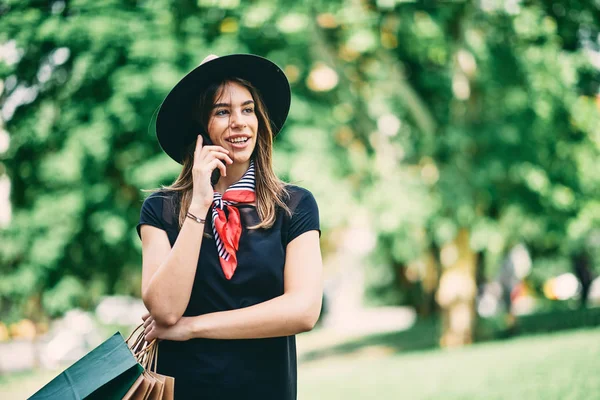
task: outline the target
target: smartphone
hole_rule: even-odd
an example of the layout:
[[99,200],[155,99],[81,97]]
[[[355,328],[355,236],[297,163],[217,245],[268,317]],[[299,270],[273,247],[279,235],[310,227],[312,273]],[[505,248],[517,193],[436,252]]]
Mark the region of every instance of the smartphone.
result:
[[[220,178],[220,170],[217,168],[215,168],[212,173],[211,176],[211,183],[213,186],[216,185]],[[208,135],[202,134],[203,140],[203,146],[206,145],[213,145],[213,143]]]

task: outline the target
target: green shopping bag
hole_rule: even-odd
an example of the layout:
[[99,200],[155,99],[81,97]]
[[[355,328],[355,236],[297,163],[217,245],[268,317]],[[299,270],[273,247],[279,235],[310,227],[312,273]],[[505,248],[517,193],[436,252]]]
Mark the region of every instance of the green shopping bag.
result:
[[68,368],[28,399],[33,400],[80,400],[85,399],[120,400],[143,372],[143,367],[138,363],[121,334],[118,332]]

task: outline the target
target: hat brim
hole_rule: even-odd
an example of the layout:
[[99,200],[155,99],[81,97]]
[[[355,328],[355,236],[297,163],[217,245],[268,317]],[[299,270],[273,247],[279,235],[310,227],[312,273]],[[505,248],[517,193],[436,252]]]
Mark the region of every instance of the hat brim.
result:
[[179,163],[183,163],[185,149],[203,130],[194,117],[194,107],[200,95],[210,84],[221,81],[227,78],[236,77],[249,81],[259,92],[267,111],[270,120],[273,136],[277,135],[283,126],[289,111],[291,99],[291,92],[289,83],[283,71],[274,63],[262,57],[250,54],[234,54],[216,58],[199,65],[179,81],[166,97],[162,103],[157,114],[155,127],[157,138],[162,149],[173,159]]

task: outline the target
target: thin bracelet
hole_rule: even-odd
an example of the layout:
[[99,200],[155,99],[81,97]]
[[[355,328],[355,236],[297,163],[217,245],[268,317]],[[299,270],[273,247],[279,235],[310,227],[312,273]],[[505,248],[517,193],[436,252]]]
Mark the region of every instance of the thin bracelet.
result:
[[196,221],[198,223],[203,224],[207,221],[204,219],[202,219],[197,217],[188,211],[186,215],[188,217]]

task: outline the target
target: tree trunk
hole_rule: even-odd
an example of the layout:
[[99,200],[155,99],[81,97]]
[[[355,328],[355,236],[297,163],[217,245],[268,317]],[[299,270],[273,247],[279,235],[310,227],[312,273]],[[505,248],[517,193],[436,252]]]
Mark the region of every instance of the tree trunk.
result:
[[425,316],[429,316],[437,313],[438,309],[435,297],[436,290],[439,286],[440,276],[439,254],[439,250],[432,246],[431,250],[427,252],[424,258],[425,268],[424,275],[422,278],[423,296],[423,300],[421,303],[420,315]]
[[586,307],[590,287],[593,280],[594,279],[590,264],[590,259],[587,253],[583,250],[571,256],[573,270],[581,285],[581,301],[580,305],[582,308]]
[[423,291],[420,283],[408,278],[407,273],[408,265],[403,263],[393,262],[392,268],[393,268],[395,276],[395,285],[399,289],[403,296],[403,304],[408,305],[414,308],[416,312],[420,315],[421,307],[423,303]]
[[442,273],[436,299],[441,308],[443,330],[440,341],[442,347],[451,347],[465,345],[473,342],[473,334],[476,318],[475,309],[476,287],[477,254],[469,247],[469,232],[465,229],[461,229],[454,241],[443,246],[441,251]]

